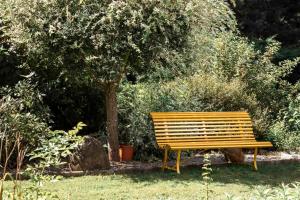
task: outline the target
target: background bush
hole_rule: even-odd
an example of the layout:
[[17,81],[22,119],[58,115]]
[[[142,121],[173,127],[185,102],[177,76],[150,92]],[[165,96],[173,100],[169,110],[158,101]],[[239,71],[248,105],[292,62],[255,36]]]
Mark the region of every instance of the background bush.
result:
[[[297,26],[297,16],[290,12],[290,7],[297,7],[293,0],[286,2],[267,4],[264,0],[260,0],[263,4],[251,1],[236,1],[236,8],[232,3],[206,0],[195,0],[190,2],[187,11],[194,12],[194,18],[190,19],[189,24],[192,30],[189,34],[187,40],[188,46],[182,49],[182,53],[170,52],[161,52],[162,57],[158,57],[153,62],[147,63],[154,69],[138,75],[132,71],[128,71],[127,76],[119,89],[120,138],[122,143],[132,143],[136,150],[136,158],[143,159],[150,155],[158,155],[149,113],[153,111],[219,111],[246,110],[250,113],[254,123],[257,136],[264,139],[271,139],[278,149],[295,149],[298,145],[298,100],[294,97],[299,95],[299,83],[293,79],[292,84],[288,82],[298,60],[284,60],[299,56],[298,48],[282,49],[280,43],[268,38],[279,31],[278,39],[286,45],[294,42],[298,39],[292,35],[297,29],[282,29],[282,24],[287,27]],[[82,134],[93,134],[97,132],[106,138],[104,99],[99,87],[88,79],[84,83],[73,80],[72,76],[64,76],[65,71],[49,66],[45,72],[43,63],[38,67],[33,63],[29,63],[35,71],[34,81],[39,83],[32,86],[26,81],[14,87],[12,86],[25,77],[19,75],[29,74],[23,60],[32,60],[38,57],[28,58],[22,46],[10,38],[7,31],[10,23],[5,17],[5,12],[0,12],[0,86],[5,88],[1,95],[1,123],[23,123],[25,129],[24,133],[33,139],[43,130],[47,130],[49,125],[53,128],[67,130],[74,126],[79,120],[88,125]],[[75,48],[70,55],[69,50],[64,52],[67,57],[68,68],[74,67],[74,60],[72,56],[79,50]],[[56,49],[63,40],[65,34],[71,37],[74,33],[61,31],[61,40],[54,44]],[[30,133],[26,120],[36,124]],[[264,27],[274,26],[273,20],[280,22],[273,30]],[[272,15],[274,9],[282,9],[276,15]],[[281,17],[288,15],[287,21],[280,21]],[[20,118],[11,118],[9,113],[13,113]],[[43,58],[46,64],[51,64],[52,59],[48,60]],[[42,124],[44,128],[39,130],[34,129]],[[0,10],[6,10],[5,6],[1,3]],[[248,16],[257,16],[255,22]],[[40,93],[45,95],[42,102]],[[262,33],[252,33],[261,29]],[[27,105],[23,102],[36,102]],[[234,13],[237,13],[237,21]],[[78,29],[79,33],[84,29]],[[263,27],[262,29],[253,27]],[[32,99],[38,97],[36,101]],[[276,6],[280,4],[285,6]]]
[[[22,145],[26,153],[30,153],[32,151],[40,145],[41,140],[49,135],[50,130],[48,125],[49,121],[49,111],[47,107],[43,104],[42,100],[42,96],[36,88],[36,86],[27,80],[21,81],[23,82],[18,82],[13,88],[9,87],[1,88],[0,113],[0,123],[1,153],[1,164],[6,159],[4,149],[7,148],[9,152],[13,151],[15,157],[16,152],[11,149],[15,148],[13,146],[17,137],[22,141]],[[14,165],[15,159],[9,159],[14,161],[8,164]],[[3,144],[8,144],[4,147]]]
[[[218,34],[212,37],[199,33],[198,37],[204,39],[199,41],[198,50],[194,52],[195,60],[192,64],[194,70],[192,75],[187,74],[181,78],[156,82],[147,81],[143,83],[133,84],[127,83],[123,85],[119,94],[119,106],[121,126],[121,137],[125,142],[129,142],[133,144],[137,152],[137,158],[145,158],[152,152],[157,152],[155,149],[155,139],[151,124],[149,113],[156,111],[160,112],[167,111],[239,111],[244,110],[249,112],[254,122],[255,131],[259,139],[267,139],[268,135],[269,129],[274,123],[278,114],[280,113],[282,109],[288,106],[290,101],[289,96],[290,93],[298,93],[298,86],[289,83],[283,78],[289,74],[298,61],[297,59],[293,61],[286,60],[278,65],[274,64],[272,60],[280,47],[279,44],[273,41],[269,41],[262,51],[257,50],[255,44],[250,42],[245,38],[238,36],[237,33],[228,32],[226,33]],[[280,141],[284,142],[280,137],[287,137],[279,133],[279,135],[274,136],[273,142],[278,146]]]
[[295,150],[300,148],[300,96],[299,94],[295,97],[290,97],[290,102],[288,107],[282,109],[275,124],[270,128],[269,138],[271,139],[278,149],[285,150]]

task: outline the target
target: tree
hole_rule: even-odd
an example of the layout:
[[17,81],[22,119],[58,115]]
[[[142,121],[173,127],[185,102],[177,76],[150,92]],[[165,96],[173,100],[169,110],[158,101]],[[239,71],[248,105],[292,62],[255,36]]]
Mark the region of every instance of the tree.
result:
[[109,152],[110,158],[115,161],[119,160],[118,150],[119,146],[118,137],[118,117],[116,93],[120,82],[126,73],[139,74],[145,74],[155,71],[157,67],[175,67],[172,62],[184,49],[187,43],[188,34],[190,30],[191,4],[182,1],[168,0],[127,0],[48,0],[5,0],[0,7],[0,16],[12,24],[8,32],[14,44],[27,47],[27,59],[23,66],[34,71],[41,76],[54,75],[77,81],[84,81],[100,86],[105,94],[107,119],[107,128]]

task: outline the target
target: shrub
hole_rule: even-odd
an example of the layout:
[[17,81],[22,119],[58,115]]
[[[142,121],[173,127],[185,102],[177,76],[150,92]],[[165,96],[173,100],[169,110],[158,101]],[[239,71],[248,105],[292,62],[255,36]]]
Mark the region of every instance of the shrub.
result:
[[158,155],[155,138],[149,113],[156,111],[162,112],[165,111],[224,111],[255,110],[257,103],[255,98],[245,92],[245,86],[237,79],[231,81],[223,80],[217,77],[203,74],[204,75],[197,75],[187,78],[159,84],[155,83],[148,83],[132,85],[127,83],[123,85],[118,96],[120,121],[120,136],[121,142],[130,143],[134,145],[136,152],[136,158],[144,159],[153,154]]
[[42,95],[36,89],[36,85],[32,84],[27,80],[20,82],[13,88],[9,87],[2,88],[1,95],[2,93],[2,97],[0,101],[0,134],[1,140],[8,140],[7,147],[12,149],[12,145],[15,141],[16,135],[19,135],[26,150],[26,152],[32,151],[35,147],[39,145],[41,139],[49,134],[49,128],[47,123],[49,118],[48,109],[43,105],[42,100]]
[[281,111],[275,124],[271,127],[269,135],[269,137],[273,142],[279,149],[288,150],[293,150],[298,148],[299,151],[300,143],[300,94],[296,95],[298,96],[292,98],[292,96],[288,107],[281,110]]
[[[51,167],[59,167],[63,164],[62,159],[69,155],[74,148],[81,143],[83,138],[76,135],[85,125],[80,122],[71,130],[67,132],[63,131],[51,131],[48,137],[42,139],[41,144],[35,150],[30,153],[26,153],[21,146],[25,146],[23,145],[19,134],[16,136],[14,144],[18,147],[7,151],[6,154],[11,154],[15,149],[17,152],[17,160],[18,164],[16,168],[16,174],[15,179],[4,167],[3,174],[0,180],[0,199],[14,199],[18,200],[25,199],[23,200],[40,199],[60,199],[59,196],[50,191],[44,191],[42,187],[44,182],[53,181],[57,181],[61,178],[57,176],[48,175],[44,172]],[[25,171],[20,171],[23,161],[25,155],[36,161],[31,165],[27,165]],[[27,175],[31,184],[29,186],[23,187],[20,179],[22,174]],[[10,178],[13,183],[13,187],[12,190],[6,189],[5,185],[6,177]],[[1,137],[1,144],[7,145],[7,140],[3,141]],[[5,163],[12,158],[10,157],[6,157]]]
[[220,35],[216,38],[208,38],[203,46],[199,45],[199,48],[211,49],[211,52],[204,53],[204,50],[198,49],[202,53],[198,55],[198,59],[193,64],[198,67],[194,75],[172,81],[162,82],[150,82],[133,85],[127,84],[123,85],[119,96],[120,122],[121,138],[127,138],[135,147],[137,151],[137,158],[142,158],[152,153],[156,154],[155,148],[155,139],[153,133],[149,116],[150,111],[235,111],[246,110],[251,114],[258,137],[265,138],[269,128],[273,123],[281,109],[288,105],[289,101],[288,96],[291,91],[298,90],[297,87],[288,83],[283,79],[292,69],[297,64],[298,60],[290,61],[288,60],[276,65],[272,63],[272,59],[279,48],[279,44],[270,40],[264,51],[255,50],[255,45],[244,38],[237,36],[231,32],[226,35]]

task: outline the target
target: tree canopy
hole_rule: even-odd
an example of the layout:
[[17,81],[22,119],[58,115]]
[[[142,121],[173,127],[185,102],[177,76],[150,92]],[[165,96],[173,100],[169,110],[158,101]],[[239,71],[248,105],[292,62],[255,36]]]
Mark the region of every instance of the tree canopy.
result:
[[27,59],[22,66],[36,72],[43,77],[53,76],[54,79],[60,76],[75,81],[84,81],[95,84],[102,88],[106,96],[107,128],[110,153],[113,160],[118,160],[117,102],[116,97],[116,90],[123,76],[128,73],[144,74],[154,70],[158,63],[167,67],[177,67],[169,64],[172,58],[180,54],[186,45],[190,29],[190,14],[189,9],[193,9],[189,3],[179,1],[175,4],[172,0],[160,1],[139,0],[127,1],[71,0],[51,0],[47,1],[41,0],[6,0],[2,7],[3,12],[1,16],[6,22],[10,22],[11,26],[8,32],[15,45],[25,46]]

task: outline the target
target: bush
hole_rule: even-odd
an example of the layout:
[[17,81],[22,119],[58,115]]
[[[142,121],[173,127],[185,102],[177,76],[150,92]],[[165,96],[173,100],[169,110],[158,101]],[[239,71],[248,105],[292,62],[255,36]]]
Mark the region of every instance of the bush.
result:
[[245,92],[245,86],[238,80],[226,81],[217,77],[203,74],[204,75],[197,75],[184,79],[178,79],[174,81],[160,84],[152,83],[131,85],[129,84],[124,84],[118,96],[120,121],[120,138],[121,142],[132,143],[136,151],[136,158],[140,159],[144,159],[153,154],[158,155],[155,138],[149,113],[156,111],[162,112],[167,111],[226,111],[255,110],[257,103],[255,98]]
[[[43,105],[42,100],[42,95],[36,89],[36,85],[32,84],[27,80],[20,82],[13,88],[7,87],[1,89],[0,110],[0,136],[2,141],[8,140],[7,144],[8,148],[12,148],[14,142],[16,137],[20,137],[21,141],[27,152],[31,151],[38,146],[42,138],[49,134],[49,128],[47,123],[49,119],[48,108]],[[0,158],[5,160],[5,157]]]
[[284,77],[290,73],[293,68],[299,61],[299,58],[292,61],[287,60],[276,65],[272,61],[280,47],[279,43],[269,40],[263,50],[259,51],[254,43],[249,42],[246,38],[240,37],[237,33],[230,31],[219,32],[212,36],[200,31],[195,37],[195,41],[197,41],[193,55],[195,59],[191,64],[194,71],[193,75],[186,74],[186,76],[179,79],[156,82],[150,81],[134,85],[126,84],[122,86],[119,96],[119,108],[121,137],[134,145],[137,152],[137,158],[143,158],[147,155],[152,153],[156,154],[155,148],[155,141],[149,117],[149,113],[153,111],[236,111],[245,110],[249,112],[254,122],[254,126],[257,137],[266,139],[269,128],[273,125],[274,121],[280,110],[288,106],[289,102],[288,96],[291,91],[298,91],[297,87],[290,84],[284,80]]
[[275,124],[271,127],[269,135],[269,139],[271,139],[277,148],[284,150],[294,150],[298,148],[299,151],[300,143],[300,95],[299,93],[296,97],[292,98],[291,99],[288,107],[281,110],[281,111]]

